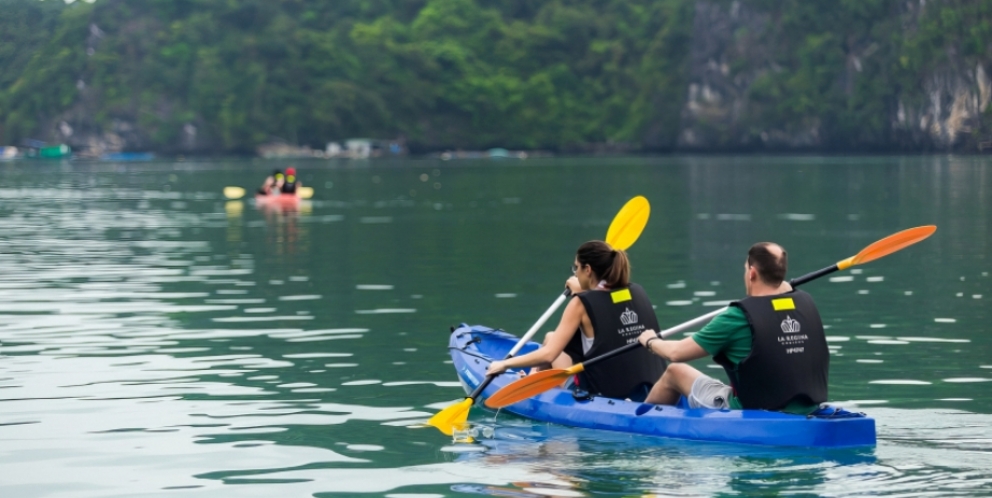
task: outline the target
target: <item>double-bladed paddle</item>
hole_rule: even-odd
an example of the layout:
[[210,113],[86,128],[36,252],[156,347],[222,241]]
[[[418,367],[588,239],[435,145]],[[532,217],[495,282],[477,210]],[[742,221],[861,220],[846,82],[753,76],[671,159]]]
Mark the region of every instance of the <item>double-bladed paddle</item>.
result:
[[[645,197],[637,196],[628,201],[617,214],[609,227],[605,241],[615,249],[626,250],[637,240],[647,223],[650,213],[650,205]],[[442,410],[429,419],[427,423],[437,428],[446,435],[452,435],[454,430],[463,426],[467,419],[471,407],[482,392],[493,380],[497,375],[487,375],[484,381],[465,399]],[[566,289],[506,355],[505,360],[513,357],[527,342],[569,296],[570,292]]]
[[[505,386],[484,402],[486,406],[492,408],[501,408],[534,396],[558,386],[568,378],[585,370],[588,366],[640,347],[640,342],[634,342],[625,346],[565,369],[554,369],[544,370],[523,378]],[[894,234],[877,241],[866,247],[856,255],[830,266],[789,281],[790,285],[797,286],[828,274],[879,259],[925,239],[934,233],[938,227],[931,225],[908,229]],[[659,336],[664,338],[706,323],[727,309],[723,307],[677,326],[662,331]]]
[[[239,199],[245,195],[245,188],[234,186],[228,186],[223,189],[224,197],[231,200]],[[312,198],[314,191],[312,187],[307,187],[303,186],[298,188],[296,194],[302,199],[308,199]]]

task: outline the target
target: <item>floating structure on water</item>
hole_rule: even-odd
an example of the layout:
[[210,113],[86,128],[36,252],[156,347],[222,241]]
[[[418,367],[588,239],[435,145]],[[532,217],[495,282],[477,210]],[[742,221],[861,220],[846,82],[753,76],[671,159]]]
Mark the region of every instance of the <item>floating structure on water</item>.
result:
[[524,159],[536,157],[549,157],[553,154],[545,151],[534,151],[510,150],[503,148],[493,148],[483,151],[464,151],[460,150],[454,151],[445,151],[438,156],[441,160],[464,159]]
[[42,141],[36,140],[25,140],[25,150],[22,157],[38,159],[66,159],[71,157],[72,153],[72,149],[66,144],[62,144],[52,145]]
[[344,145],[334,141],[327,143],[324,150],[314,149],[309,146],[298,146],[280,142],[263,145],[258,148],[258,153],[261,157],[274,159],[333,158],[365,159],[369,158],[407,155],[407,149],[402,139],[384,139],[352,138],[344,141]]

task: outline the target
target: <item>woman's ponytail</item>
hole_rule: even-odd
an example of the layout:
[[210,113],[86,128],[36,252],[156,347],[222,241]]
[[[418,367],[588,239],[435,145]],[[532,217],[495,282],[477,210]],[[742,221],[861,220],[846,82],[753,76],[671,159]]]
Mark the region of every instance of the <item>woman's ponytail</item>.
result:
[[625,251],[613,248],[604,242],[600,241],[592,241],[582,244],[575,255],[580,263],[589,265],[598,278],[604,281],[609,288],[628,287],[630,280],[630,264]]

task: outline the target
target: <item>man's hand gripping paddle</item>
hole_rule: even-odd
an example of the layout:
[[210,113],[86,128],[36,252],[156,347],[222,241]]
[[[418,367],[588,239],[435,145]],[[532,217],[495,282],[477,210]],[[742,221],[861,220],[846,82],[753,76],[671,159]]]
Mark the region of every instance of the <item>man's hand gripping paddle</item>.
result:
[[[638,341],[565,369],[554,369],[544,370],[528,376],[507,385],[486,400],[485,405],[491,408],[501,408],[518,402],[557,387],[568,378],[585,370],[588,366],[642,346]],[[908,229],[886,237],[866,247],[856,255],[825,268],[791,280],[790,285],[797,286],[828,274],[879,259],[925,239],[934,233],[937,227],[932,225]],[[724,307],[663,331],[658,335],[663,338],[705,324],[728,308]]]
[[[647,223],[650,213],[650,205],[645,197],[637,196],[628,201],[617,214],[609,227],[605,241],[615,249],[626,250],[637,240]],[[429,419],[427,423],[437,428],[446,435],[452,435],[454,430],[464,426],[471,408],[481,393],[494,379],[496,375],[488,375],[482,383],[465,399],[442,410]],[[569,296],[567,288],[520,339],[504,359],[512,357],[522,348]]]

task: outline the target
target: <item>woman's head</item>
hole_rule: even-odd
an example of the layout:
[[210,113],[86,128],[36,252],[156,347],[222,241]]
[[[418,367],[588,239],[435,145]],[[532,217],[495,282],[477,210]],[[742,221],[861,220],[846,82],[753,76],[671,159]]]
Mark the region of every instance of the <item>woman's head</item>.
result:
[[623,250],[615,250],[603,241],[589,241],[579,247],[576,254],[576,274],[582,281],[582,269],[589,268],[592,274],[588,279],[592,282],[586,286],[590,288],[595,287],[599,280],[605,281],[608,288],[628,287],[630,275],[630,264],[626,254]]

